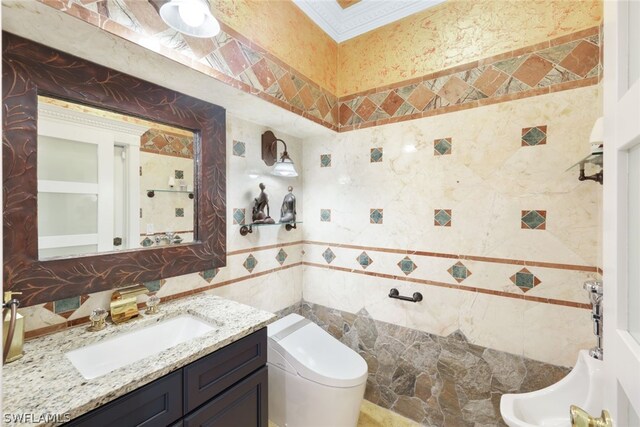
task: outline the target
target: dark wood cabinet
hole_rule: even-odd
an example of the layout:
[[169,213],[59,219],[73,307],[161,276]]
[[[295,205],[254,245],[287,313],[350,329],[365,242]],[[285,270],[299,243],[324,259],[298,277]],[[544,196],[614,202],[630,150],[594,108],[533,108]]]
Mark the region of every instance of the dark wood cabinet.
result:
[[266,365],[267,349],[266,327],[161,378],[69,422],[64,426],[75,427],[105,427],[109,426],[128,427],[191,427],[200,426],[223,427],[267,427],[268,423],[267,369]]

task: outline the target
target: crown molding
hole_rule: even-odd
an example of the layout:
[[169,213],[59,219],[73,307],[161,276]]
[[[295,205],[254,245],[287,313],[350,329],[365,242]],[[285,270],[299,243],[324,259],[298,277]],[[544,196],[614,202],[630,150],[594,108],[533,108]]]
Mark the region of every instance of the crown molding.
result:
[[446,0],[364,0],[343,10],[335,0],[324,1],[312,0],[292,0],[300,9],[334,40],[339,43],[358,36],[367,32],[388,24],[444,2]]

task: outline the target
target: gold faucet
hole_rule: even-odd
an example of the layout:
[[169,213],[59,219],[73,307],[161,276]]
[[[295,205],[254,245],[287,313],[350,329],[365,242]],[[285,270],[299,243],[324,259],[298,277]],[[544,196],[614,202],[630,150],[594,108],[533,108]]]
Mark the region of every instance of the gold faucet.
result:
[[132,319],[138,316],[139,312],[137,304],[137,296],[148,293],[148,289],[143,285],[137,285],[119,289],[114,292],[111,297],[110,308],[111,318],[114,323],[122,323]]
[[609,413],[605,410],[603,410],[599,418],[595,418],[589,415],[587,412],[575,405],[571,405],[570,408],[571,423],[572,427],[613,427],[613,423]]

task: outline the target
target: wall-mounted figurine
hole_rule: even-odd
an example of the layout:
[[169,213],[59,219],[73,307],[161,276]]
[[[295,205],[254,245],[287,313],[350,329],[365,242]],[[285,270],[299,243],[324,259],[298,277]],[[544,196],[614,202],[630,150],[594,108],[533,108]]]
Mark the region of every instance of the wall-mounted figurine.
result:
[[280,222],[283,223],[291,223],[296,221],[296,198],[292,193],[293,187],[289,185],[288,189],[289,193],[285,196],[282,204]]
[[[270,217],[269,204],[268,205],[269,200],[267,195],[264,190],[265,190],[265,185],[260,182],[259,187],[261,191],[258,197],[254,199],[254,206],[252,212],[252,222],[257,224],[261,223],[272,224],[276,222]],[[266,207],[266,215],[264,211]]]

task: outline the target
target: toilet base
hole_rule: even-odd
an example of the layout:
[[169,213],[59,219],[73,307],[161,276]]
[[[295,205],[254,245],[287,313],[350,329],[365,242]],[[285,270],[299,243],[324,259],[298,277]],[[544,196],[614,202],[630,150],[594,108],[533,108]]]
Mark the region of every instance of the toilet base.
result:
[[345,388],[331,387],[319,384],[288,372],[277,366],[268,363],[269,381],[269,419],[280,427],[356,427],[360,411],[360,406],[365,393],[366,382],[354,387]]

